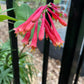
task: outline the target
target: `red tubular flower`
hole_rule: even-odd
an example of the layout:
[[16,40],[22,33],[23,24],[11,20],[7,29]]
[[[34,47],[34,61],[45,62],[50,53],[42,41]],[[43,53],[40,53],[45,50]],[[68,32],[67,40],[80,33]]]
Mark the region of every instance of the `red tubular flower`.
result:
[[32,18],[32,22],[34,22],[38,20],[43,10],[42,9]]
[[46,33],[45,31],[46,38],[47,40],[48,36],[47,31]]
[[59,19],[58,19],[60,23],[64,26],[67,26],[67,24],[63,19],[59,17]]
[[51,2],[52,7],[57,8],[57,9],[61,7],[57,5],[56,5],[52,3]]
[[39,40],[43,40],[44,36],[44,29],[45,17],[45,13],[43,13],[43,16],[41,25],[39,33]]
[[53,31],[53,30],[50,26],[47,20],[48,19],[45,19],[45,23],[47,26],[49,30],[52,34],[54,34]]
[[33,22],[37,21],[40,17],[40,16],[43,11],[47,6],[48,5],[44,6],[43,6],[39,12],[32,18],[32,22]]
[[50,32],[47,25],[45,23],[44,27],[45,25],[45,32],[47,33],[47,37],[48,35],[49,37],[55,47],[56,45],[56,39],[54,35]]
[[[50,26],[46,18],[45,19],[45,24],[43,25],[46,25],[51,33],[53,33],[53,31],[52,31]],[[46,31],[45,30],[46,36],[47,39],[48,37],[48,35]]]
[[36,21],[35,28],[32,40],[31,45],[30,45],[32,49],[35,49],[37,46],[37,31],[38,25],[38,21]]
[[[54,35],[53,29],[51,28],[49,23],[48,22],[46,18],[45,20],[45,24],[48,28],[52,35]],[[48,37],[48,35],[45,36]]]
[[23,34],[27,33],[25,31],[25,27],[26,25],[27,24],[23,23],[22,24],[18,26],[19,27],[12,29],[15,30],[15,33]]
[[[61,38],[55,28],[54,23],[51,24],[53,25],[54,29],[51,28],[47,20],[45,19],[45,23],[47,26],[52,35],[54,35],[56,39],[55,38],[56,42],[52,44],[54,44],[54,46],[56,46],[59,45],[63,43],[63,41],[61,40]],[[60,41],[60,43],[58,41]],[[58,35],[57,34],[58,34]],[[58,39],[59,39],[59,40]]]
[[26,22],[27,22],[28,25],[32,20],[33,17],[40,11],[43,6],[40,6],[32,15],[28,18]]
[[24,23],[20,26],[22,27],[19,27],[19,32],[23,34],[23,36],[26,32],[25,29],[27,25],[28,24]]
[[63,42],[60,36],[56,30],[56,29],[52,20],[51,15],[50,17],[49,13],[47,13],[52,26],[54,34],[56,38],[56,44],[59,45],[63,43]]
[[67,14],[66,13],[62,14],[66,17],[67,17]]
[[26,46],[29,42],[29,40],[31,33],[31,31],[27,32],[23,40],[22,41]]
[[51,13],[55,20],[56,19],[57,20],[58,19],[61,24],[65,26],[67,26],[67,23],[56,14],[51,10],[52,9],[47,8],[50,13]]
[[62,15],[61,11],[56,8],[52,7],[51,8],[55,11],[55,15],[56,14],[59,16],[61,13]]
[[63,13],[59,10],[53,7],[51,7],[56,13],[61,14]]
[[[51,9],[47,8],[48,10],[52,15],[53,16],[57,18],[58,20],[59,16],[58,15],[54,13]],[[55,18],[54,17],[54,19],[55,19]]]
[[26,26],[25,31],[29,32],[28,31],[32,30],[32,28],[33,28],[35,23],[31,22]]
[[12,30],[15,30],[15,34],[19,33],[19,28],[15,28]]
[[59,11],[60,14],[62,14],[62,17],[67,17],[67,14],[65,13],[62,12],[64,11]]
[[55,11],[55,15],[56,13],[59,17],[60,15],[60,13],[59,13]]
[[[30,46],[33,50],[34,49],[37,47],[37,32],[38,24],[38,20],[40,17],[42,13],[43,18],[42,19],[41,28],[40,26],[39,37],[38,35],[39,39],[39,40],[43,40],[44,36],[44,32],[46,34],[46,38],[48,38],[49,37],[55,47],[56,46],[58,45],[59,46],[63,44],[63,42],[55,27],[52,19],[50,15],[47,11],[49,11],[52,15],[54,19],[59,21],[62,25],[66,26],[67,24],[64,22],[65,21],[60,18],[60,14],[66,16],[66,14],[65,14],[59,10],[59,6],[57,5],[52,4],[54,3],[50,3],[51,8],[55,11],[53,12],[49,7],[48,9],[49,6],[48,5],[42,6],[41,6],[27,19],[24,23],[20,25],[16,28],[14,28],[16,34],[23,34],[24,35],[25,33],[25,36],[23,40],[22,41],[26,46],[29,42],[29,39],[31,35],[31,31],[33,28],[35,23],[35,27],[33,36]],[[51,27],[50,25],[45,17],[45,12],[47,12],[49,19],[51,23]],[[48,10],[45,10],[46,9]]]

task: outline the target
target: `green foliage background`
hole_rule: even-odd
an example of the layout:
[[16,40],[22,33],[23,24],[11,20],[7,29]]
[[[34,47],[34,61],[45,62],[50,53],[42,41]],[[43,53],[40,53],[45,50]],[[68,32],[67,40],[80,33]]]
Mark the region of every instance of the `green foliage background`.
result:
[[[5,43],[4,43],[0,41],[0,84],[11,84],[12,81],[13,83],[13,73],[12,62],[11,51],[10,46],[10,42],[8,41]],[[33,63],[32,58],[33,57],[30,53],[26,52],[22,53],[19,57],[19,62],[20,76],[20,83],[23,84],[28,84],[26,83],[31,84],[33,74],[34,76],[36,71],[36,70]]]

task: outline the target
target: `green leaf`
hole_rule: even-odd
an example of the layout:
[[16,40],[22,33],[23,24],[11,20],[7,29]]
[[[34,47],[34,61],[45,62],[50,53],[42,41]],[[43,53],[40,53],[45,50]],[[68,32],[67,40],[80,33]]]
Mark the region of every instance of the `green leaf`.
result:
[[18,20],[14,18],[6,15],[0,15],[0,22],[1,22],[8,19],[11,20],[16,21]]
[[60,13],[59,16],[60,18],[62,15],[62,13]]
[[34,56],[30,53],[28,52],[27,52],[26,53],[26,54],[32,57]]
[[16,21],[14,24],[15,29],[17,27],[21,24],[25,22],[26,21],[18,20],[20,21]]
[[23,4],[20,6],[16,6],[15,9],[16,18],[20,20],[27,20],[29,16],[33,13],[33,9],[31,9],[27,4]]
[[1,14],[8,11],[14,10],[14,8],[7,9],[3,11],[2,11],[0,7],[0,14]]
[[8,74],[9,77],[13,78],[13,74]]
[[21,84],[25,84],[23,80],[20,78],[20,82]]
[[1,44],[4,45],[2,47],[4,51],[5,48],[5,53],[7,50],[7,53],[10,48],[10,41],[9,40],[6,42]]

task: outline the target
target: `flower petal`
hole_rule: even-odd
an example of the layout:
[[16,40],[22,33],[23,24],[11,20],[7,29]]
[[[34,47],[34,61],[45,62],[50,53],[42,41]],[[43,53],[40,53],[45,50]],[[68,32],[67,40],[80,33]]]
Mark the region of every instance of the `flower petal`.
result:
[[37,31],[38,25],[38,21],[36,21],[35,28],[32,40],[31,45],[30,45],[32,49],[35,49],[37,46]]
[[44,6],[43,6],[39,12],[32,18],[32,22],[33,22],[37,21],[40,17],[40,16],[43,11],[47,6],[48,5]]
[[27,32],[23,40],[22,41],[26,46],[29,42],[29,40],[31,33],[31,31]]
[[27,32],[32,30],[34,26],[35,23],[31,22],[26,26],[25,31],[27,31]]
[[65,26],[67,26],[67,23],[56,14],[51,10],[52,9],[47,8],[50,13],[51,13],[55,20],[56,19],[57,20],[58,19],[61,24]]
[[43,16],[41,25],[39,33],[39,40],[43,40],[44,36],[44,29],[45,17],[45,13],[43,13]]
[[63,44],[63,42],[60,36],[55,27],[51,17],[49,14],[50,13],[47,13],[51,23],[53,30],[55,37],[56,37],[57,45],[59,44],[59,46],[62,42]]

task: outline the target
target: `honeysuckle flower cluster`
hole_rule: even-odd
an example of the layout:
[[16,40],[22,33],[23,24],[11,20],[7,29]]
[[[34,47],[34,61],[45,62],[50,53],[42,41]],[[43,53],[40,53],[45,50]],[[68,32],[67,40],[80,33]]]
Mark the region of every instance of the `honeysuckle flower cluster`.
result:
[[[42,20],[41,24],[38,37],[40,41],[41,40],[45,39],[44,38],[44,34],[45,34],[47,39],[48,37],[52,42],[54,46],[61,46],[63,43],[64,42],[61,38],[59,34],[56,29],[54,24],[52,18],[53,17],[56,21],[58,20],[62,25],[67,26],[66,22],[60,17],[66,16],[64,17],[68,16],[67,15],[60,11],[60,7],[59,6],[52,3],[48,3],[50,4],[44,6],[40,6],[28,19],[22,24],[20,25],[16,28],[14,28],[16,34],[18,34],[25,35],[25,36],[22,41],[25,45],[29,44],[29,40],[31,35],[31,31],[34,27],[35,26],[33,37],[30,45],[31,48],[34,49],[37,47],[37,37],[38,23],[40,16],[41,18],[41,22]],[[49,20],[51,24],[52,25],[50,25],[45,16],[46,16],[47,13]],[[50,16],[52,15],[52,17]]]

